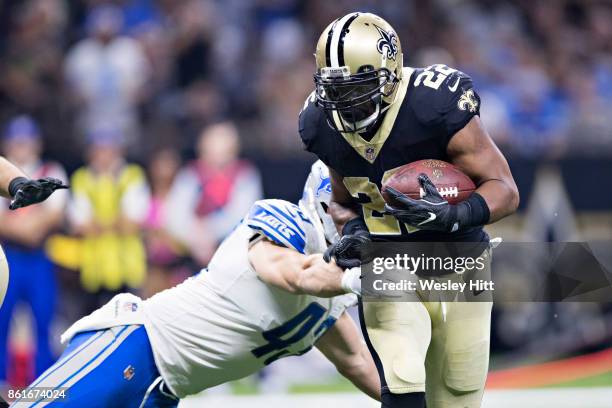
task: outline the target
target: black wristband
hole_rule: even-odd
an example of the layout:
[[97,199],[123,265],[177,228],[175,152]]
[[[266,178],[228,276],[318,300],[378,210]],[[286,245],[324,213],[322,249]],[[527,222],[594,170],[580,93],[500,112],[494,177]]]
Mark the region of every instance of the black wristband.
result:
[[490,210],[484,198],[479,193],[473,192],[468,199],[462,202],[457,205],[457,219],[460,228],[474,226],[481,226],[487,224],[490,218]]
[[369,231],[366,224],[362,217],[355,217],[347,222],[342,229],[342,236],[347,235],[369,235]]
[[8,188],[8,191],[11,197],[14,197],[17,192],[21,186],[27,182],[29,180],[25,177],[17,177],[10,181]]

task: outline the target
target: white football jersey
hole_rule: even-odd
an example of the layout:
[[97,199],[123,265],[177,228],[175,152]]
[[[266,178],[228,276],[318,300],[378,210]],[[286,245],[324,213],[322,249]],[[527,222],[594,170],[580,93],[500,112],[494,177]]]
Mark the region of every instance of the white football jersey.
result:
[[307,295],[295,295],[266,284],[258,276],[248,261],[249,243],[258,235],[305,254],[320,253],[325,250],[325,240],[311,220],[297,205],[281,200],[260,200],[253,205],[248,214],[217,250],[207,269],[174,288],[162,292],[143,302],[145,324],[160,373],[171,390],[179,397],[196,393],[213,386],[249,375],[280,358],[292,355],[300,355],[310,350],[318,338],[330,328],[347,307],[356,302],[356,297],[351,294],[330,298],[320,298]]

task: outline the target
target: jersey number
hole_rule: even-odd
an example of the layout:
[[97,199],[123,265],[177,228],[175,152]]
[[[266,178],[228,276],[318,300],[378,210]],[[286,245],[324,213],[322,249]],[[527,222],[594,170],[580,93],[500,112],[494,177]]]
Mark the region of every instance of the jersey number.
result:
[[[252,350],[253,355],[258,358],[265,358],[264,363],[267,365],[282,357],[293,355],[301,355],[310,350],[312,345],[296,352],[290,352],[289,348],[294,344],[300,341],[313,330],[326,311],[324,307],[313,301],[303,310],[295,316],[283,324],[270,330],[263,332],[262,334],[267,343]],[[336,319],[330,316],[318,326],[314,334],[316,338],[322,335],[327,329],[333,325]]]
[[425,86],[438,90],[440,86],[447,78],[450,75],[454,72],[456,72],[456,70],[445,65],[439,64],[428,66],[422,73],[421,73],[415,78],[414,86],[418,86],[422,84]]
[[[344,184],[349,192],[362,206],[364,219],[370,232],[375,235],[402,235],[400,223],[395,217],[384,213],[384,209],[385,201],[377,185],[369,180],[367,177],[345,177],[343,180]],[[383,174],[382,183],[384,183],[397,169],[390,169]],[[416,231],[416,228],[406,225],[406,228],[409,233]]]

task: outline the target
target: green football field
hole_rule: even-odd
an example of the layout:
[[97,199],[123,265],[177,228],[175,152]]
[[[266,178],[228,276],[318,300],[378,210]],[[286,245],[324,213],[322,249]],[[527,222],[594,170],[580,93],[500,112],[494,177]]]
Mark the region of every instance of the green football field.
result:
[[612,387],[612,371],[606,373],[594,376],[582,378],[582,379],[566,382],[561,383],[548,386],[549,387],[557,388],[564,387]]
[[[297,394],[312,393],[334,393],[359,392],[349,381],[339,375],[338,377],[323,383],[316,383],[312,382],[300,384],[301,383],[294,384],[289,387],[289,393]],[[587,377],[572,381],[549,385],[541,388],[571,388],[594,387],[612,387],[612,371],[606,373],[594,376]],[[248,379],[239,381],[231,383],[231,388],[234,394],[239,395],[254,395],[259,393],[258,388],[253,380]]]

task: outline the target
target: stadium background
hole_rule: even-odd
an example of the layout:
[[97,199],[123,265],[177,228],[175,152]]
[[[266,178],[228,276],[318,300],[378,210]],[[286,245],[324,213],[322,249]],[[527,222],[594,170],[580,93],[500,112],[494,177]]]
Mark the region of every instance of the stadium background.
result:
[[[0,237],[4,246],[14,247],[11,283],[19,281],[16,308],[2,307],[1,320],[11,321],[6,345],[1,341],[0,385],[23,386],[60,352],[59,333],[77,317],[92,310],[118,290],[129,289],[145,296],[181,281],[204,265],[218,240],[238,221],[246,206],[259,196],[297,200],[313,157],[302,151],[297,133],[297,115],[312,86],[314,44],[321,30],[333,19],[354,10],[377,12],[395,27],[403,44],[405,65],[422,66],[441,62],[471,74],[482,99],[482,120],[509,160],[523,199],[519,213],[489,228],[491,235],[514,241],[612,240],[612,126],[612,7],[607,1],[512,1],[218,0],[126,0],[122,1],[4,0],[0,9],[0,118],[4,154],[39,172],[66,172],[76,190],[43,209],[17,214],[0,213]],[[604,304],[526,304],[494,309],[491,388],[612,386],[612,307]],[[258,376],[223,388],[213,393],[351,392],[351,386],[338,379],[329,365],[313,352],[300,359],[286,359]],[[124,181],[105,180],[100,198],[88,193],[90,187],[101,187],[89,178],[75,176],[98,168],[116,175],[123,159],[136,164]],[[137,260],[122,266],[131,273],[123,277],[107,264],[101,270],[81,258],[85,252],[94,260],[112,255]],[[39,167],[34,159],[42,143],[42,157],[54,163]],[[22,254],[42,256],[40,264],[26,262]],[[30,224],[23,220],[34,215],[45,222]],[[566,403],[572,398],[559,392],[555,398]],[[52,268],[45,263],[43,252],[55,262]],[[117,250],[113,243],[130,241]],[[15,233],[26,227],[30,234]]]

